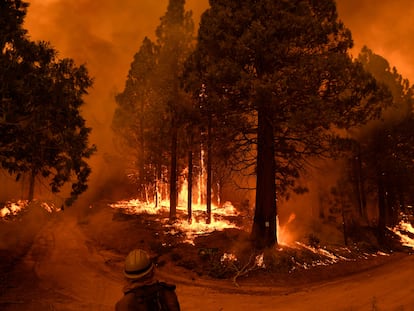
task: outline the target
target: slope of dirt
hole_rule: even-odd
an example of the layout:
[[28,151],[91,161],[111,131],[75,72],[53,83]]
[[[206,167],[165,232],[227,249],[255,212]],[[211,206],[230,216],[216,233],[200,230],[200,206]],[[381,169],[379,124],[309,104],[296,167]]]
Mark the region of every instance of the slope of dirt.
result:
[[[90,209],[71,209],[54,215],[44,222],[39,222],[32,238],[33,242],[29,247],[25,243],[26,255],[12,267],[9,266],[7,276],[0,285],[0,310],[10,311],[19,310],[113,310],[116,302],[120,297],[124,280],[122,274],[123,258],[133,247],[141,247],[150,251],[157,263],[160,278],[177,284],[177,292],[183,310],[237,310],[243,308],[256,310],[414,310],[414,256],[400,253],[389,256],[380,256],[364,260],[314,269],[310,273],[286,274],[268,274],[263,271],[257,271],[238,280],[240,287],[236,287],[230,279],[217,280],[206,274],[201,274],[187,268],[199,262],[194,259],[200,255],[191,247],[179,242],[180,237],[164,234],[165,230],[154,217],[125,217],[108,208],[103,204],[98,204]],[[201,240],[197,245],[203,247],[217,246],[224,247],[239,236],[233,232],[216,237],[221,241]]]

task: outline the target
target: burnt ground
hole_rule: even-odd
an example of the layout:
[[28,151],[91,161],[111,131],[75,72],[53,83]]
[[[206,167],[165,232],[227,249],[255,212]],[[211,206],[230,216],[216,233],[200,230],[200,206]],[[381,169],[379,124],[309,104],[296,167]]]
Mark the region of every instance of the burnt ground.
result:
[[[299,295],[310,288],[316,288],[349,278],[353,281],[365,276],[381,275],[380,271],[388,271],[390,276],[396,274],[391,272],[403,262],[408,267],[412,261],[409,253],[403,249],[383,255],[356,248],[350,252],[338,246],[321,247],[322,253],[328,250],[336,254],[336,258],[347,258],[334,263],[327,257],[306,248],[286,247],[265,253],[265,269],[247,263],[256,255],[251,250],[248,233],[237,229],[229,229],[196,238],[193,245],[184,242],[186,235],[165,226],[162,219],[168,215],[125,215],[108,207],[108,202],[99,202],[88,208],[76,208],[53,214],[46,213],[40,206],[35,206],[15,219],[0,223],[1,236],[0,253],[1,258],[0,297],[0,310],[112,310],[113,303],[119,298],[123,282],[122,271],[123,259],[130,250],[137,247],[148,250],[156,263],[160,277],[177,284],[180,300],[188,311],[197,298],[193,298],[195,289],[203,288],[205,299],[211,299],[211,306],[197,307],[192,310],[219,310],[213,306],[221,305],[221,310],[232,310],[225,307],[229,296],[248,295],[244,303],[251,303],[254,310],[272,310],[257,306],[264,298],[259,300],[250,295],[266,295],[267,299],[288,299],[290,295]],[[224,253],[237,255],[238,261],[221,261]],[[370,294],[368,305],[373,309],[375,294]],[[313,310],[302,306],[297,310]],[[318,297],[314,297],[317,302],[322,300]],[[358,310],[357,307],[345,310]]]
[[[264,252],[253,252],[248,232],[238,229],[227,229],[199,236],[193,240],[193,245],[185,242],[186,238],[184,233],[168,227],[167,219],[169,214],[161,215],[128,215],[116,210],[109,211],[103,206],[96,205],[96,210],[91,209],[80,222],[84,231],[94,244],[103,249],[112,251],[124,258],[132,248],[142,248],[150,252],[151,256],[157,264],[159,270],[168,272],[173,275],[185,275],[191,278],[201,278],[209,280],[222,280],[236,281],[238,285],[248,284],[252,285],[297,286],[326,281],[360,272],[381,265],[410,253],[410,249],[405,249],[394,243],[393,248],[379,249],[365,243],[354,244],[346,248],[340,245],[315,245],[311,249],[295,246],[282,246],[277,249],[266,251],[264,260],[265,268],[258,267],[254,263],[254,257]],[[237,262],[222,260],[224,254],[235,254]],[[231,221],[238,222],[237,218]]]

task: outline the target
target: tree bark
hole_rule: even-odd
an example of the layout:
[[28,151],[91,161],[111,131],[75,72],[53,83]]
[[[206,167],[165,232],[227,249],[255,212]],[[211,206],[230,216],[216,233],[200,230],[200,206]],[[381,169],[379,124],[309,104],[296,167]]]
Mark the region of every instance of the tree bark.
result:
[[139,124],[139,143],[140,149],[138,153],[139,155],[139,190],[138,188],[140,199],[142,200],[146,200],[145,185],[146,187],[145,168],[145,154],[144,125],[144,103],[145,102],[141,101],[140,109]]
[[191,151],[189,151],[188,156],[188,195],[187,199],[188,219],[188,223],[191,223],[192,221],[192,197],[193,177],[193,152]]
[[384,242],[386,227],[386,199],[385,195],[384,178],[381,173],[379,173],[378,180],[378,228],[379,238],[380,242]]
[[362,164],[360,147],[358,144],[358,149],[357,154],[353,162],[354,162],[354,168],[355,180],[356,178],[354,185],[355,185],[359,209],[359,214],[361,218],[364,222],[368,223],[368,219],[366,205],[366,197],[365,192],[364,181],[362,173]]
[[256,192],[256,203],[254,219],[252,231],[252,240],[257,249],[261,249],[274,246],[277,242],[276,221],[277,210],[276,209],[276,195],[275,174],[276,166],[275,161],[274,138],[272,122],[269,120],[268,115],[264,107],[259,107],[258,112],[258,131],[257,138],[258,142],[257,151],[257,169]]
[[211,223],[211,206],[212,200],[211,196],[212,192],[212,139],[211,135],[212,135],[211,131],[212,127],[212,117],[210,112],[209,111],[208,118],[207,140],[207,177],[206,188],[207,186],[206,193],[206,202],[207,216],[206,223],[209,224]]
[[177,129],[174,121],[173,120],[171,131],[171,155],[170,178],[170,212],[169,219],[172,221],[176,219],[177,196]]

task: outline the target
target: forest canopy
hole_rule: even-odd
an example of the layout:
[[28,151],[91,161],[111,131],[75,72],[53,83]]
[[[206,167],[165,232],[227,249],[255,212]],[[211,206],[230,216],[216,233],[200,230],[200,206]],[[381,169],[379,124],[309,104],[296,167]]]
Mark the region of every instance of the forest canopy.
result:
[[29,3],[18,0],[7,0],[1,2],[0,13],[0,107],[0,159],[1,167],[6,170],[18,180],[22,174],[28,174],[30,179],[29,200],[33,200],[36,177],[49,181],[51,192],[58,193],[67,182],[71,184],[70,196],[65,203],[69,205],[82,193],[87,189],[87,182],[91,169],[86,161],[95,151],[95,146],[90,146],[88,140],[91,129],[87,127],[85,121],[80,112],[80,108],[84,103],[83,97],[87,94],[87,89],[93,84],[85,65],[77,66],[71,58],[59,59],[56,50],[46,42],[32,42],[28,36],[23,24]]

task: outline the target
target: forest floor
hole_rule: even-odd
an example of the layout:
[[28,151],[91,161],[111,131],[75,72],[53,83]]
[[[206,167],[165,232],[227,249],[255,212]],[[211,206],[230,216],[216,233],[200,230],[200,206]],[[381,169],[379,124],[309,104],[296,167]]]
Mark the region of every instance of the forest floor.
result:
[[[19,310],[113,310],[117,300],[121,298],[124,281],[122,273],[124,256],[132,249],[137,247],[147,249],[157,264],[158,278],[177,284],[177,292],[182,310],[239,310],[243,308],[251,310],[394,310],[403,311],[414,310],[414,258],[409,251],[378,253],[350,252],[344,248],[336,248],[336,252],[327,249],[286,247],[274,250],[269,256],[273,259],[264,266],[248,260],[257,255],[249,251],[247,233],[237,229],[229,229],[198,237],[191,244],[182,242],[186,236],[173,230],[160,220],[160,215],[126,215],[109,207],[107,203],[102,202],[89,206],[82,205],[51,214],[36,206],[16,220],[0,222],[1,239],[0,244],[0,310],[10,311]],[[235,254],[237,261],[231,260],[223,254]]]

